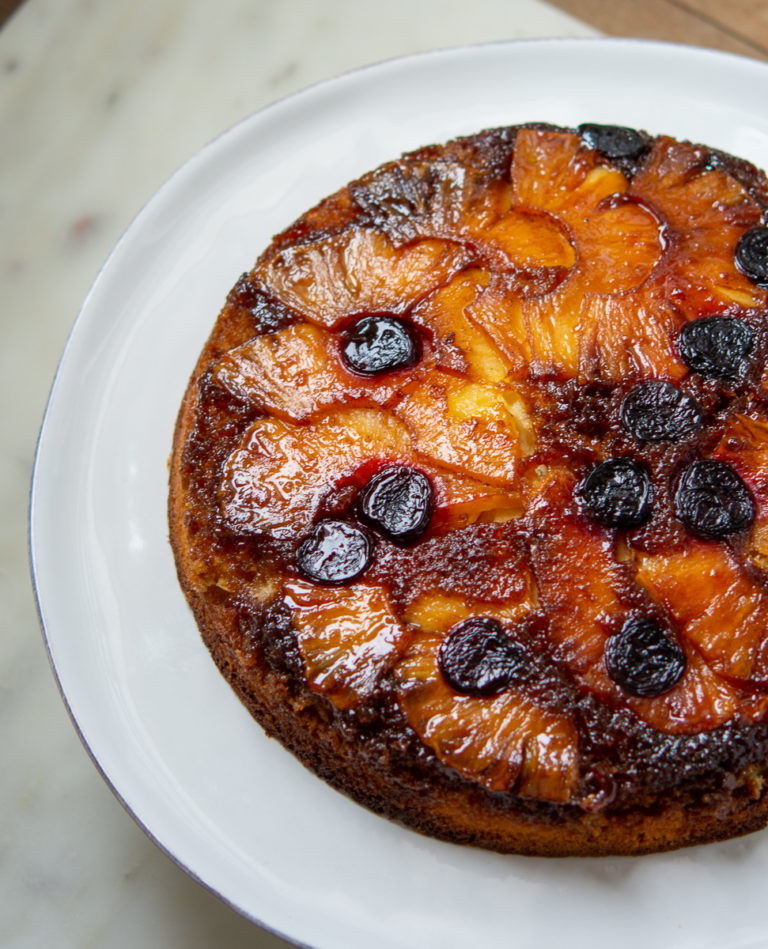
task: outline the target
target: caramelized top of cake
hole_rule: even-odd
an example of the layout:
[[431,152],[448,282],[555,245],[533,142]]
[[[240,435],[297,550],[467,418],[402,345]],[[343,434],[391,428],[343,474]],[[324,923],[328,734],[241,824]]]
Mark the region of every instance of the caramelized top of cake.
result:
[[584,126],[576,132],[533,126],[495,132],[414,153],[369,174],[312,211],[281,236],[233,291],[203,359],[198,418],[185,457],[200,499],[192,552],[199,589],[219,586],[255,612],[277,600],[288,605],[307,686],[346,713],[384,696],[443,765],[487,790],[591,808],[610,802],[605,787],[637,778],[620,735],[672,750],[699,733],[765,721],[768,710],[768,420],[765,386],[765,316],[768,293],[768,230],[762,226],[766,183],[749,167],[700,147],[613,127]]

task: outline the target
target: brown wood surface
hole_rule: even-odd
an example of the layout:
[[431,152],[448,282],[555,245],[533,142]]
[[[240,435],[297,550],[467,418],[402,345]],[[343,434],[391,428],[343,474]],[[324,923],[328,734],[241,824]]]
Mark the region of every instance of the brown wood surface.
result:
[[15,11],[17,7],[21,5],[22,0],[0,0],[0,26],[2,26],[11,14]]
[[[679,42],[719,49],[768,60],[768,0],[548,0],[551,4],[612,36],[628,36]],[[5,21],[24,0],[0,0],[0,27]]]
[[763,0],[548,0],[551,4],[612,36],[627,36],[678,42],[724,50],[762,59],[768,59],[768,4]]

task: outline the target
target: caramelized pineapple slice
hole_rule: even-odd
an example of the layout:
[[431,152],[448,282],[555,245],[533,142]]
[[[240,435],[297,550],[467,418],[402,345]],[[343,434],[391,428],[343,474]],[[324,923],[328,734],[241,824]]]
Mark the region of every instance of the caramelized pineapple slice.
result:
[[436,372],[430,378],[417,386],[396,406],[396,413],[408,426],[413,435],[416,452],[428,462],[489,483],[514,487],[521,454],[521,440],[518,425],[525,425],[524,415],[513,412],[520,397],[515,390],[466,382],[454,376]]
[[[486,332],[468,319],[465,311],[476,299],[488,281],[488,272],[474,268],[459,274],[419,305],[413,314],[413,318],[429,327],[436,336],[437,363],[440,368],[465,370],[469,377],[481,382],[493,383],[502,381],[508,373],[508,365],[503,355],[494,344]],[[460,356],[460,365],[456,361],[457,351]]]
[[[577,284],[569,280],[561,287],[546,296],[523,300],[513,305],[513,309],[518,306],[526,329],[531,355],[531,370],[533,375],[557,373],[572,377],[578,373],[580,358],[580,331],[582,296]],[[518,323],[518,316],[513,316],[513,322]]]
[[[532,509],[539,522],[538,535],[533,547],[532,563],[539,591],[539,604],[549,618],[549,637],[557,646],[555,656],[566,664],[578,684],[596,693],[604,702],[631,709],[640,719],[658,730],[670,733],[690,733],[714,727],[728,720],[736,712],[757,718],[768,706],[768,702],[752,701],[718,673],[717,667],[683,628],[683,646],[687,664],[681,679],[670,691],[650,699],[633,696],[610,679],[605,667],[605,650],[608,637],[618,631],[628,617],[637,615],[638,601],[632,592],[637,581],[679,621],[678,615],[659,591],[667,591],[670,566],[662,556],[656,562],[658,589],[650,583],[646,572],[638,571],[635,582],[630,564],[618,562],[611,535],[584,522],[570,511],[567,496],[568,477],[552,475]],[[709,578],[702,574],[695,596],[704,609],[710,595],[707,589]],[[654,558],[643,558],[646,564]]]
[[[612,340],[621,338],[621,332],[631,328],[630,345],[640,349],[642,363],[653,359],[655,339],[645,341],[648,332],[629,292],[643,285],[654,272],[661,260],[663,247],[661,223],[647,207],[626,197],[628,182],[618,170],[598,164],[598,156],[584,147],[577,135],[528,129],[519,132],[510,171],[515,201],[555,216],[567,227],[576,251],[576,260],[567,280],[553,292],[521,297],[512,292],[502,301],[481,301],[472,313],[506,353],[514,349],[525,332],[526,358],[535,374],[556,373],[572,376],[597,369],[601,376],[620,379],[627,360],[622,352],[618,361],[612,348],[596,349],[596,334]],[[591,303],[593,299],[625,293],[614,308]],[[605,316],[618,318],[619,325],[605,324]]]
[[555,373],[574,377],[579,370],[582,293],[572,277],[551,292],[540,296],[522,296],[513,285],[497,280],[467,310],[468,317],[488,334],[510,365],[510,377],[521,379],[530,375],[534,377]]
[[430,473],[435,489],[435,507],[431,527],[432,533],[442,533],[458,530],[479,522],[502,522],[520,517],[524,511],[523,501],[517,486],[506,490],[464,475],[432,468]]
[[520,360],[535,376],[557,374],[589,380],[622,381],[628,377],[680,379],[689,371],[679,356],[674,342],[684,319],[662,297],[660,293],[647,285],[627,294],[600,294],[584,293],[575,275],[549,295],[521,299],[507,293],[501,288],[483,294],[469,312],[490,335],[506,355],[518,351]]
[[685,321],[679,312],[668,303],[658,288],[645,285],[629,295],[586,295],[583,300],[579,322],[579,375],[584,378],[618,382],[629,379],[652,379],[679,380],[690,371],[680,358],[675,343],[679,330]]
[[508,376],[512,379],[523,379],[527,377],[532,356],[532,351],[523,306],[518,294],[502,280],[493,279],[478,297],[465,307],[464,313],[469,321],[488,336],[501,354],[508,369]]
[[[578,751],[575,727],[569,719],[539,706],[519,689],[510,688],[491,698],[458,694],[447,684],[438,666],[437,654],[444,637],[444,631],[425,631],[415,635],[401,661],[395,666],[394,674],[399,685],[399,702],[409,722],[424,743],[433,750],[442,762],[491,791],[513,790],[520,795],[561,803],[571,800],[578,780]],[[458,613],[448,608],[442,621],[450,623]]]
[[338,347],[332,334],[317,326],[308,323],[293,325],[277,333],[257,337],[226,353],[212,369],[214,380],[230,393],[279,418],[289,421],[300,421],[334,405],[352,403],[387,406],[413,378],[413,370],[368,379],[354,375],[345,369],[336,351]]
[[[247,432],[239,448],[234,451],[225,465],[221,487],[222,510],[227,524],[237,535],[268,531],[277,538],[291,538],[307,530],[312,522],[323,492],[371,461],[407,461],[412,452],[410,435],[402,422],[383,410],[350,408],[339,410],[309,425],[294,426],[277,419],[259,418]],[[311,480],[306,477],[308,470],[315,474]]]
[[382,673],[389,669],[402,651],[407,640],[407,633],[393,612],[385,590],[379,586],[358,584],[349,589],[331,589],[296,580],[286,582],[284,589],[285,601],[291,610],[299,648],[304,662],[307,681],[313,690],[328,697],[338,709],[349,708],[375,691]]
[[756,688],[768,689],[768,592],[748,577],[724,544],[689,539],[684,549],[653,555],[638,555],[637,579],[671,614],[680,625],[682,634],[698,649],[714,672],[731,680],[747,683]]
[[[431,532],[459,529],[480,520],[503,520],[520,515],[523,509],[519,493],[515,488],[505,490],[469,476],[448,471],[415,457],[410,433],[402,422],[390,413],[378,409],[351,408],[338,410],[307,425],[293,425],[279,419],[263,418],[256,421],[247,432],[240,446],[229,458],[224,469],[221,488],[222,510],[228,526],[237,534],[268,532],[279,538],[289,538],[308,531],[324,493],[365,469],[370,472],[389,463],[410,464],[424,471],[433,483],[436,498]],[[306,479],[307,470],[316,473],[312,482]]]
[[607,703],[630,708],[643,722],[660,731],[671,734],[693,734],[714,728],[727,722],[737,714],[745,722],[759,720],[768,710],[768,698],[746,695],[732,684],[715,673],[701,654],[690,642],[683,640],[681,644],[686,658],[686,668],[679,682],[669,691],[657,697],[642,698],[629,695],[610,679],[603,663],[596,664],[583,675],[581,682]]
[[448,161],[433,162],[416,160],[406,160],[390,163],[376,170],[351,187],[355,201],[373,222],[384,230],[397,246],[420,237],[447,237],[453,239],[465,229],[469,219],[479,228],[496,219],[508,205],[507,188],[500,182],[492,186],[484,175],[463,165]]
[[530,271],[542,269],[568,270],[576,263],[577,255],[565,224],[554,216],[535,209],[513,207],[491,226],[470,231],[470,236],[488,253],[495,250],[501,254],[500,269],[516,269]]
[[596,664],[602,662],[606,640],[620,618],[627,613],[626,592],[630,577],[627,566],[617,562],[612,533],[588,522],[575,512],[573,498],[575,478],[562,471],[552,473],[542,487],[541,492],[530,508],[531,523],[536,525],[532,548],[531,561],[539,592],[539,603],[549,618],[549,637],[556,647],[556,658],[564,662],[575,675],[582,675]]
[[446,161],[432,162],[410,160],[391,164],[375,172],[354,189],[355,200],[397,245],[419,238],[439,238],[462,242],[475,249],[482,260],[503,271],[525,270],[534,274],[541,271],[569,269],[575,263],[576,255],[566,227],[562,221],[535,208],[512,207],[513,192],[509,182],[495,179],[480,171]]
[[521,619],[534,608],[537,598],[536,588],[532,573],[522,559],[518,564],[519,581],[515,593],[506,596],[502,602],[482,602],[462,596],[450,594],[439,590],[432,590],[419,596],[409,604],[403,616],[403,621],[413,626],[419,627],[422,632],[443,635],[456,624],[473,616],[486,616],[508,623],[512,623]]
[[656,141],[650,154],[632,180],[630,193],[646,200],[659,210],[669,224],[677,230],[701,237],[704,230],[711,231],[706,238],[716,240],[724,225],[735,227],[742,231],[758,224],[761,216],[759,207],[736,180],[730,176],[724,168],[712,167],[708,150],[685,142],[679,142],[661,135]]
[[738,472],[748,485],[755,501],[756,513],[744,551],[746,558],[755,566],[768,573],[768,422],[760,418],[735,413],[729,416],[722,438],[711,456],[730,465]]
[[670,226],[670,250],[674,263],[664,275],[665,285],[677,308],[689,319],[738,309],[765,306],[768,295],[739,271],[734,262],[734,251],[739,238],[744,232],[761,221],[761,209],[740,184],[722,168],[709,166],[709,154],[700,148],[661,137],[632,183],[631,191],[656,208]]
[[323,240],[296,245],[279,252],[257,268],[254,275],[279,301],[320,326],[332,329],[342,318],[358,313],[383,311],[401,313],[437,287],[447,282],[453,274],[467,264],[470,258],[467,250],[456,244],[427,239],[397,249],[384,234],[372,229],[361,228],[346,231]]
[[653,271],[660,258],[663,247],[660,222],[645,206],[624,198],[629,182],[618,169],[600,164],[598,155],[583,146],[578,136],[568,133],[523,129],[518,135],[510,172],[516,202],[554,215],[566,224],[575,244],[577,256],[577,272],[584,275],[592,292],[607,293],[622,292],[640,285]]

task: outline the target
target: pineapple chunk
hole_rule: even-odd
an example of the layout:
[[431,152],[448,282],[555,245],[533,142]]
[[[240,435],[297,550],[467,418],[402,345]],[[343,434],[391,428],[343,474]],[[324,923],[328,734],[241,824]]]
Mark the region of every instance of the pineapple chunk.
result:
[[511,378],[521,379],[526,377],[531,359],[531,347],[521,301],[516,294],[496,279],[465,309],[465,315],[470,322],[486,333],[501,353]]
[[547,268],[571,268],[576,261],[576,252],[564,223],[545,212],[529,209],[513,208],[491,226],[471,234],[485,250],[497,250],[504,256],[500,264],[510,268],[528,269]]
[[509,689],[493,697],[475,697],[455,693],[445,681],[438,667],[437,654],[444,635],[440,632],[423,631],[416,634],[393,672],[400,687],[399,702],[409,722],[422,740],[445,764],[491,791],[515,790],[518,794],[561,803],[572,799],[578,779],[578,742],[574,724],[566,717],[541,708],[519,689]]
[[285,601],[291,609],[299,647],[304,662],[307,679],[312,689],[330,699],[338,709],[349,708],[374,692],[382,673],[391,668],[407,641],[406,632],[393,612],[385,590],[378,586],[358,584],[348,589],[328,589],[298,580],[286,582],[284,589]]
[[656,216],[640,203],[621,199],[612,199],[601,203],[592,203],[585,213],[567,220],[574,233],[580,257],[579,269],[590,292],[600,294],[615,294],[634,289],[642,285],[654,271],[661,260],[663,247],[661,225]]
[[577,282],[571,278],[551,294],[522,300],[519,304],[526,330],[531,354],[531,369],[534,375],[555,373],[571,377],[578,373],[580,344],[579,333],[582,295]]
[[756,504],[756,514],[744,552],[747,558],[759,569],[768,572],[768,421],[739,414],[732,414],[729,418],[722,437],[712,454],[713,458],[727,463],[737,470],[749,485]]
[[416,600],[410,603],[403,616],[404,622],[418,627],[425,632],[444,634],[458,623],[473,616],[481,616],[490,617],[505,622],[515,622],[523,617],[533,609],[536,603],[536,591],[532,576],[526,565],[520,563],[521,582],[516,596],[506,598],[503,603],[472,601],[466,597],[449,594],[436,590],[420,595]]
[[550,478],[530,509],[533,524],[537,525],[532,547],[531,560],[538,587],[539,602],[550,618],[549,635],[556,647],[556,655],[578,677],[602,660],[606,640],[620,618],[627,612],[624,593],[628,577],[627,567],[616,562],[613,539],[609,532],[592,525],[575,513],[572,498],[575,482],[572,476],[561,473]]
[[279,252],[255,270],[254,277],[263,283],[278,300],[320,326],[332,328],[343,318],[356,313],[383,311],[401,313],[446,281],[469,261],[468,251],[456,244],[427,239],[397,249],[387,237],[376,230],[362,228],[341,233],[320,241],[297,245]]
[[[411,439],[403,423],[382,410],[352,408],[339,410],[310,425],[293,426],[277,419],[258,419],[247,432],[239,448],[234,451],[225,465],[221,488],[223,514],[230,529],[239,535],[268,531],[277,538],[290,538],[307,530],[310,526],[324,490],[329,489],[370,461],[407,461],[411,454]],[[306,478],[306,471],[314,471],[312,481]]]
[[516,137],[515,148],[510,170],[515,204],[544,210],[555,214],[575,196],[578,204],[581,187],[596,164],[595,154],[582,147],[578,135],[543,130],[521,129]]
[[695,232],[707,229],[717,232],[727,223],[743,230],[760,223],[760,209],[741,185],[722,168],[707,168],[708,154],[699,147],[661,135],[631,185],[631,193],[649,201],[673,227],[683,232]]
[[485,382],[497,382],[503,380],[508,372],[508,366],[503,356],[484,331],[468,319],[465,309],[473,303],[488,281],[488,272],[478,269],[471,269],[461,273],[445,286],[439,289],[414,311],[413,318],[429,327],[437,336],[438,367],[443,368],[454,368],[444,354],[451,356],[456,348],[460,352],[470,377]]
[[213,379],[227,391],[284,420],[300,421],[334,405],[352,403],[387,406],[414,375],[412,369],[406,377],[402,373],[388,374],[383,378],[366,379],[353,375],[345,369],[335,353],[334,337],[329,332],[312,324],[297,324],[276,333],[257,337],[226,353],[212,369]]
[[683,321],[680,315],[655,288],[642,287],[631,295],[586,295],[583,301],[579,321],[579,359],[580,377],[618,382],[628,379],[655,379],[677,380],[688,374],[688,368],[679,357],[674,343]]
[[744,231],[760,223],[762,210],[741,185],[722,168],[707,168],[707,154],[697,147],[662,137],[656,143],[650,156],[632,182],[631,192],[656,208],[672,229],[673,241],[670,251],[674,258],[674,267],[664,273],[665,287],[672,296],[675,306],[689,319],[730,311],[737,307],[764,307],[768,301],[768,292],[754,285],[735,265],[734,252],[737,241]]
[[685,548],[666,554],[638,555],[637,580],[659,602],[668,610],[680,625],[683,636],[698,649],[715,672],[730,679],[747,682],[758,688],[768,688],[768,593],[745,575],[730,552],[722,544],[689,539]]
[[456,473],[423,466],[431,476],[435,491],[435,508],[430,529],[434,534],[458,530],[479,522],[502,522],[520,517],[524,511],[522,499],[517,487],[505,490],[476,479]]
[[408,426],[413,435],[416,453],[431,463],[494,484],[514,486],[521,455],[520,441],[514,419],[508,410],[504,391],[477,383],[468,383],[445,373],[435,373],[429,380],[417,386],[396,406],[396,413]]

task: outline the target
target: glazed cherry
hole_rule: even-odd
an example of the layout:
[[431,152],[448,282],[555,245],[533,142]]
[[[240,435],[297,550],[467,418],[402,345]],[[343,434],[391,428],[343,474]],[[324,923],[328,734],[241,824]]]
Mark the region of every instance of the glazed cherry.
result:
[[325,585],[343,585],[356,579],[369,567],[373,554],[373,541],[366,530],[347,521],[328,519],[317,523],[298,548],[296,559],[298,569],[305,578],[315,583]]
[[738,241],[735,252],[735,261],[740,270],[756,285],[763,288],[768,288],[768,227],[756,227],[743,235]]
[[578,490],[578,495],[587,514],[595,520],[607,527],[628,528],[638,526],[647,520],[651,511],[651,481],[647,468],[642,464],[626,457],[615,457],[606,460],[593,469]]
[[421,345],[415,329],[399,317],[388,314],[371,314],[358,319],[344,336],[341,353],[343,362],[348,369],[359,375],[373,377],[412,366],[421,359]]
[[637,697],[654,697],[666,693],[678,683],[686,669],[686,658],[682,649],[665,632],[655,619],[647,617],[632,617],[625,622],[621,630],[607,640],[604,653],[606,669],[610,678],[626,692]]
[[361,493],[359,500],[360,517],[370,526],[398,545],[407,546],[416,542],[424,533],[429,525],[434,505],[434,493],[430,479],[421,472],[406,465],[389,466],[373,476]]
[[675,495],[676,514],[691,532],[706,539],[718,539],[743,530],[751,525],[755,516],[755,504],[749,489],[735,470],[728,464],[715,460],[696,461],[687,467],[680,478]]
[[685,325],[679,335],[678,348],[683,361],[694,371],[705,376],[732,382],[740,381],[747,374],[756,345],[756,333],[750,326],[738,317],[702,317]]
[[579,126],[578,131],[583,142],[589,147],[594,149],[609,158],[630,158],[639,156],[645,149],[646,145],[644,138],[635,130],[630,128],[612,125],[604,125],[587,123]]
[[511,639],[497,620],[482,616],[469,618],[452,628],[438,650],[438,665],[445,679],[452,689],[460,694],[476,696],[489,696],[497,694],[519,679],[526,668],[526,651]]
[[651,442],[682,439],[696,431],[702,423],[702,412],[697,402],[669,382],[655,380],[642,383],[630,391],[622,402],[620,413],[621,421],[626,431],[640,441]]

